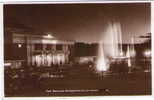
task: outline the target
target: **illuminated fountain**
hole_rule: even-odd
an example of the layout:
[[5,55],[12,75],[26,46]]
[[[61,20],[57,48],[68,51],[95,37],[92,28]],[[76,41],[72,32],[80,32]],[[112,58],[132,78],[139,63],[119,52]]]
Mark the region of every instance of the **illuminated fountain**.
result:
[[131,40],[131,57],[135,57],[136,55],[136,53],[134,45],[134,37],[132,37]]
[[131,67],[132,66],[130,56],[131,58],[130,50],[130,46],[128,44],[127,49],[126,57],[128,58],[127,63],[128,63],[128,67]]
[[96,64],[97,71],[104,72],[102,71],[107,71],[108,68],[107,64],[107,60],[104,54],[103,45],[102,43],[99,43],[98,49],[98,53],[97,66]]
[[[123,45],[122,36],[121,24],[117,17],[115,17],[111,16],[106,19],[106,27],[104,29],[102,37],[100,40],[98,51],[98,58],[96,66],[97,71],[102,72],[108,72],[108,68],[109,69],[111,64],[122,64],[127,58],[127,63],[129,70],[130,68],[129,72],[131,72],[132,67],[136,65],[134,65],[136,53],[134,45],[134,37],[131,38],[131,44],[128,45],[126,54],[123,53],[123,50],[122,43]],[[120,66],[122,65],[117,65]]]
[[122,47],[122,37],[121,26],[119,21],[111,20],[110,19],[107,23],[107,27],[105,32],[104,33],[102,37],[103,37],[99,44],[98,49],[98,58],[96,66],[97,71],[104,72],[106,71],[107,72],[109,68],[109,58],[116,59],[118,59],[116,58],[120,59],[124,57]]
[[104,51],[107,56],[111,58],[119,58],[124,56],[122,48],[122,38],[121,25],[119,21],[117,20],[112,20],[114,19],[110,20],[107,22],[107,26],[105,32],[104,31],[104,36],[101,36],[104,38],[102,38],[104,45]]
[[129,72],[127,73],[131,73],[132,66],[133,67],[135,64],[134,59],[136,55],[136,53],[134,45],[134,38],[132,36],[131,40],[131,44],[127,46],[127,50],[126,54],[128,67],[129,68]]

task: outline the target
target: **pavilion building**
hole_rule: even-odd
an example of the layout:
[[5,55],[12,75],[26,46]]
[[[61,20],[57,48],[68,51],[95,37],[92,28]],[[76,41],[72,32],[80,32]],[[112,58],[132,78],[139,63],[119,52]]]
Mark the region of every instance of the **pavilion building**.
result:
[[[73,49],[74,41],[70,41],[58,39],[54,37],[50,34],[45,35],[39,34],[33,34],[30,32],[24,31],[20,29],[14,28],[5,28],[5,32],[4,37],[5,41],[4,42],[4,55],[5,65],[8,66],[12,66],[13,63],[13,66],[21,66],[23,63],[29,66],[36,66],[38,67],[43,66],[62,65],[69,63],[73,54]],[[32,34],[29,34],[30,33]]]

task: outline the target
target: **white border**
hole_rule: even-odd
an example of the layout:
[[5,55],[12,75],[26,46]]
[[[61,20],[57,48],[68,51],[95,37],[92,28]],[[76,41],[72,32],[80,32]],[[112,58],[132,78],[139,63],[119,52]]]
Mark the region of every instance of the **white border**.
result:
[[3,56],[4,58],[3,46],[4,48],[3,41],[3,5],[4,4],[0,3],[0,96],[2,96],[3,98],[4,94],[4,59]]
[[135,0],[137,1],[133,0],[132,1],[126,0],[43,0],[45,1],[41,0],[5,0],[4,3],[5,4],[70,4],[77,3],[75,4],[80,3],[84,4],[91,3],[142,3],[149,2],[150,4],[150,0],[145,0],[147,1],[141,0]]
[[154,85],[153,87],[154,79],[154,66],[153,68],[154,64],[154,59],[153,61],[154,57],[154,44],[153,46],[154,40],[154,34],[153,36],[154,32],[154,2],[151,2],[151,31],[152,35],[151,33],[152,37],[152,68],[151,66],[152,70],[152,95],[154,95],[153,91],[154,93]]

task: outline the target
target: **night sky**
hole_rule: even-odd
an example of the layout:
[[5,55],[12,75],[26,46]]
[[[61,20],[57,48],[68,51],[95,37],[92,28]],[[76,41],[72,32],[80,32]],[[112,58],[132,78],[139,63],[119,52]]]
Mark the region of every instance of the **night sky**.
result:
[[[63,39],[79,41],[93,42],[97,42],[101,40],[103,35],[105,31],[108,26],[107,25],[108,21],[114,18],[115,19],[119,21],[121,25],[122,37],[123,42],[126,43],[130,42],[130,38],[133,36],[137,37],[143,35],[147,34],[145,33],[150,33],[150,21],[151,23],[150,16],[150,5],[148,2],[147,4],[143,3],[138,4],[132,3],[128,3],[130,4],[39,4],[15,5],[5,5],[4,8],[4,22],[6,25],[10,23],[8,22],[14,21],[18,23],[24,24],[25,26],[30,27],[35,30],[44,32],[43,35],[45,32],[49,32],[54,33],[54,36]],[[135,42],[138,43],[144,41],[143,37],[142,39],[135,39]]]

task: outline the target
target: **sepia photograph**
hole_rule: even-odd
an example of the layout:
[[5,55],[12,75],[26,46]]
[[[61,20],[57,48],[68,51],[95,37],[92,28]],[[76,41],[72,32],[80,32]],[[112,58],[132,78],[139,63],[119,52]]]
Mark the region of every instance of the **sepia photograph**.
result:
[[58,4],[54,3],[42,4],[4,4],[4,82],[4,93],[5,97],[40,97],[73,96],[134,96],[152,95],[152,76],[151,63],[152,59],[151,40],[151,3],[140,3],[72,3]]

